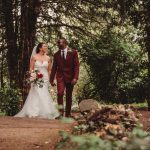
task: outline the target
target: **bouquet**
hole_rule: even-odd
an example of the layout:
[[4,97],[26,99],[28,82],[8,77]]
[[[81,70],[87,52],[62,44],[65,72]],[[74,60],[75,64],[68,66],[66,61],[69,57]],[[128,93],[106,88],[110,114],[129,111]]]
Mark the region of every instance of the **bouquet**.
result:
[[27,77],[26,81],[28,84],[32,84],[34,86],[38,86],[40,88],[44,87],[43,86],[44,81],[43,78],[44,75],[37,69],[33,70],[31,72],[27,72]]

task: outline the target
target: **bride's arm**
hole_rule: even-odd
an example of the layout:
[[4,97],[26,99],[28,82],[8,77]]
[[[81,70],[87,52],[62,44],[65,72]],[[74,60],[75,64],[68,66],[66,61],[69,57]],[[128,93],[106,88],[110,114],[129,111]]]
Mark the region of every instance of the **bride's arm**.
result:
[[51,69],[52,65],[51,67],[52,63],[50,57],[48,59],[48,73],[50,77],[51,71]]
[[35,59],[33,56],[30,61],[30,69],[29,69],[31,73],[34,69]]

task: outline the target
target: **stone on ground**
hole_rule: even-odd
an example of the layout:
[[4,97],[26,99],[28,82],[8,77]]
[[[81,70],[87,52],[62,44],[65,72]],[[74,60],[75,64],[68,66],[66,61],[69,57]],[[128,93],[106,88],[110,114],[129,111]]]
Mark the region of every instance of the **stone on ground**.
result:
[[93,99],[85,99],[87,100],[82,100],[79,104],[79,108],[81,112],[85,112],[93,110],[96,110],[101,108],[100,104],[95,100]]

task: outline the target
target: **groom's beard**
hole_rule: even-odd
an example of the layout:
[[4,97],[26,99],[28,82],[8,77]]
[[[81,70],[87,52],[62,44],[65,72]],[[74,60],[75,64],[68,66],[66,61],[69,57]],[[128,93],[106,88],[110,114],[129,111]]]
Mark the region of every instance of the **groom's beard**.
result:
[[65,49],[66,47],[61,45],[57,46],[59,47],[59,50]]

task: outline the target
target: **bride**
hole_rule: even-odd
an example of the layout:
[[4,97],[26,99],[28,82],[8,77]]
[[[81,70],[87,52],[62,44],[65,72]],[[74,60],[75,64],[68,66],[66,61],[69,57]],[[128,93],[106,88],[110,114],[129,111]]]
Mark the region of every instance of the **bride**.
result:
[[29,92],[28,96],[22,109],[19,113],[14,116],[17,117],[30,117],[28,118],[36,117],[41,118],[54,119],[59,116],[58,110],[55,105],[48,91],[49,83],[49,78],[51,70],[51,64],[50,57],[46,55],[47,48],[46,44],[42,42],[43,43],[40,43],[34,48],[31,56],[30,65],[30,72],[34,70],[34,69],[38,69],[43,75],[43,81],[44,79],[43,87],[39,87],[32,84],[31,83],[31,88]]

